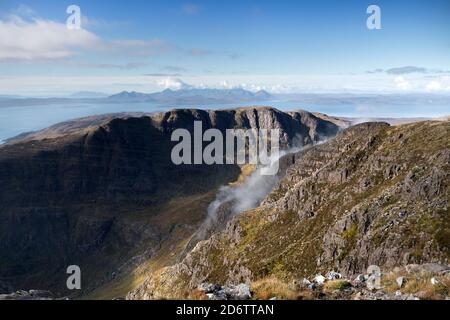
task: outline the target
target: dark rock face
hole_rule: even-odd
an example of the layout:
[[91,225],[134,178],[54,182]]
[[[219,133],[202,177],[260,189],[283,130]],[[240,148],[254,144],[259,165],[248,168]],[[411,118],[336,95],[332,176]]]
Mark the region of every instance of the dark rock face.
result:
[[[203,216],[211,193],[222,185],[236,180],[241,169],[234,165],[188,165],[174,166],[169,155],[174,144],[170,141],[172,130],[179,128],[192,130],[195,119],[203,122],[203,129],[216,128],[222,130],[236,128],[280,128],[284,145],[292,144],[296,138],[303,144],[308,144],[322,137],[335,135],[339,130],[337,126],[305,112],[287,114],[271,108],[250,108],[223,111],[179,110],[136,117],[127,115],[90,118],[65,123],[39,132],[21,136],[0,148],[0,267],[0,278],[5,278],[17,289],[39,288],[52,290],[56,295],[65,295],[66,266],[76,264],[82,268],[86,285],[84,289],[88,291],[109,280],[131,258],[137,256],[143,259],[151,257],[174,230],[182,229],[185,234],[192,232]],[[168,216],[172,210],[169,203],[202,196],[194,213],[183,207],[185,221],[173,221]]]
[[7,282],[0,280],[0,294],[6,294],[12,291],[13,289]]
[[435,121],[392,127],[383,123],[366,123],[347,129],[328,142],[307,149],[289,157],[295,159],[283,178],[259,207],[236,216],[223,231],[200,243],[179,263],[158,271],[155,278],[151,273],[145,283],[128,295],[129,299],[180,297],[202,283],[238,284],[242,282],[247,283],[273,276],[289,281],[337,270],[347,277],[352,277],[365,272],[370,265],[378,265],[383,272],[407,265],[432,263],[448,265],[450,260],[449,182],[450,178],[450,123],[446,121]]

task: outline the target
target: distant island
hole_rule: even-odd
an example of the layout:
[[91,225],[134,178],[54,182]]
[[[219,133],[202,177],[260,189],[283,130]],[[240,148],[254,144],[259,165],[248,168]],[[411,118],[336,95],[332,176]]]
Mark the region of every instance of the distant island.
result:
[[142,103],[147,102],[178,105],[183,104],[220,104],[235,103],[258,102],[269,101],[274,99],[273,95],[263,90],[254,92],[239,88],[227,89],[193,88],[188,89],[177,90],[167,89],[161,92],[152,93],[132,92],[125,91],[112,95],[108,95],[104,93],[84,91],[82,92],[77,92],[65,97],[51,97],[47,98],[27,97],[15,98],[17,97],[5,97],[0,100],[0,107],[32,106],[37,105],[60,104],[75,102],[92,103]]

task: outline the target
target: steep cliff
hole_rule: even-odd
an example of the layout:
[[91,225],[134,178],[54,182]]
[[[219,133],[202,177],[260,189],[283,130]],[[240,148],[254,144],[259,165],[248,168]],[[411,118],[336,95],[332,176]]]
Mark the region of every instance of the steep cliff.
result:
[[449,186],[450,152],[450,121],[437,121],[412,124],[393,127],[382,123],[366,123],[349,128],[327,142],[289,156],[293,163],[278,185],[259,207],[236,216],[223,231],[200,243],[179,263],[149,274],[147,280],[137,289],[129,293],[128,299],[180,298],[187,297],[200,283],[238,284],[242,282],[251,283],[271,276],[286,282],[296,280],[337,269],[348,277],[364,272],[369,265],[378,265],[383,271],[413,263],[435,262],[448,264],[450,256]]
[[163,265],[171,263],[204,219],[208,205],[213,200],[218,188],[238,179],[242,169],[236,165],[192,165],[175,166],[169,157],[174,143],[170,141],[172,131],[180,127],[192,130],[194,121],[202,121],[204,129],[215,128],[222,130],[234,128],[277,128],[281,130],[283,144],[287,146],[293,143],[309,144],[322,138],[335,135],[339,129],[336,125],[303,111],[287,114],[272,108],[247,108],[232,110],[209,111],[199,110],[175,110],[163,113],[110,115],[69,121],[35,133],[25,134],[0,147],[0,278],[6,280],[14,289],[50,289],[57,295],[68,294],[65,287],[66,267],[73,264],[81,266],[83,276],[83,295],[126,274],[135,267],[157,256],[166,255],[158,261]]

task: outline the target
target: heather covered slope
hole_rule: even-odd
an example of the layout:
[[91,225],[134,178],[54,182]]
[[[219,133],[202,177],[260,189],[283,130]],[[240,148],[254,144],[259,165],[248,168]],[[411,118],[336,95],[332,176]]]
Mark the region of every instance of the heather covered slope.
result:
[[449,186],[450,148],[450,121],[436,121],[411,124],[393,127],[382,123],[366,123],[347,129],[332,140],[296,154],[294,163],[280,183],[259,207],[239,215],[229,223],[225,230],[198,244],[180,263],[149,274],[147,280],[136,290],[129,293],[128,299],[178,298],[189,296],[198,285],[205,282],[227,284],[249,283],[272,276],[286,283],[333,270],[337,270],[349,277],[364,272],[369,265],[377,265],[384,271],[414,263],[436,262],[448,264],[450,256]]
[[[238,179],[242,169],[237,165],[215,166],[175,166],[169,157],[174,143],[170,141],[173,130],[180,128],[192,130],[194,121],[202,121],[204,129],[215,128],[222,130],[234,128],[280,128],[284,145],[289,145],[295,139],[302,144],[309,144],[322,138],[335,135],[340,128],[303,111],[289,114],[270,108],[244,108],[233,110],[208,111],[202,110],[177,110],[147,115],[111,115],[100,117],[91,117],[59,124],[40,132],[23,135],[0,147],[0,280],[13,289],[50,289],[56,296],[68,294],[65,290],[66,269],[68,265],[79,265],[83,273],[83,295],[126,276],[137,266],[158,257],[158,266],[175,263],[178,253],[204,219],[208,205],[214,198],[218,188]],[[130,279],[119,291],[119,296],[128,292],[139,279]]]

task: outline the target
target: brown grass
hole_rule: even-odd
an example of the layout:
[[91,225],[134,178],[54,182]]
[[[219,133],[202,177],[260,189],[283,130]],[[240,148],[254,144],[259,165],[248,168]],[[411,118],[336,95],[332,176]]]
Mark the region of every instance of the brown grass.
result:
[[251,164],[246,164],[242,166],[241,167],[241,173],[236,181],[229,183],[229,186],[236,187],[242,185],[251,174],[256,170],[256,166]]
[[[394,273],[394,272],[385,276],[382,283],[385,291],[393,293],[394,292],[399,291],[405,294],[412,294],[424,300],[437,300],[442,299],[449,295],[450,291],[450,280],[448,277],[428,274],[424,275],[415,274],[409,275],[404,272],[400,272]],[[402,288],[399,288],[396,279],[401,276],[405,277],[405,282]],[[430,280],[434,277],[438,280],[438,284],[433,285]]]
[[189,294],[188,299],[191,300],[208,300],[208,296],[202,291],[197,289],[193,289]]
[[299,296],[298,292],[289,288],[288,284],[285,283],[274,277],[268,277],[257,281],[252,284],[253,298],[257,300],[268,300],[274,298],[281,300],[298,300]]

